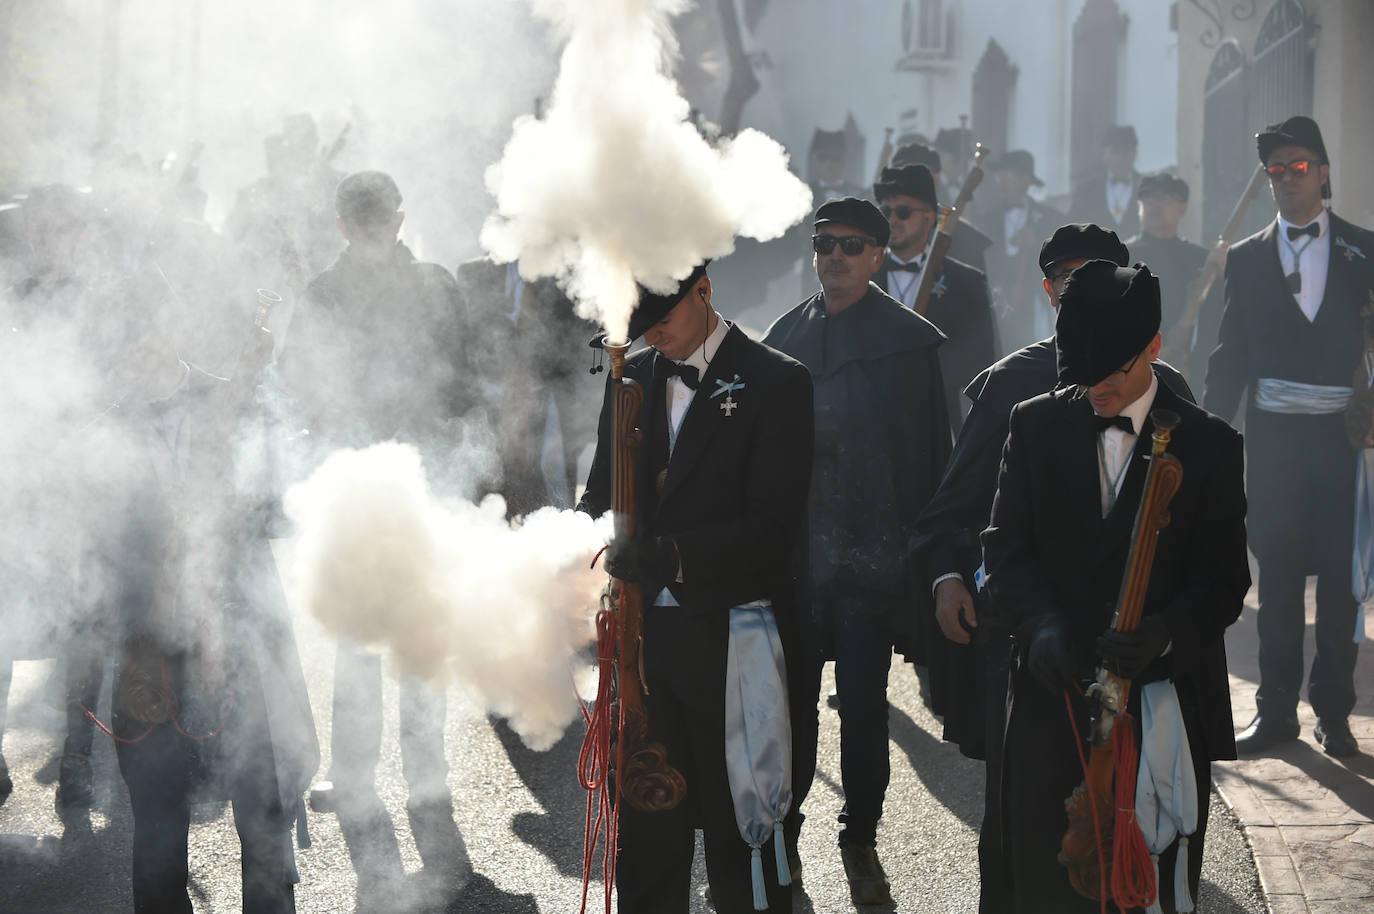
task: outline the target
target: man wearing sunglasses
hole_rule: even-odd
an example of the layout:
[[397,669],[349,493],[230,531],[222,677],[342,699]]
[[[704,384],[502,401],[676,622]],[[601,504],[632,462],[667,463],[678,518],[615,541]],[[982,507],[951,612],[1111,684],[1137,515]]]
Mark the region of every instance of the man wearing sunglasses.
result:
[[[1093,261],[1074,270],[1060,298],[1056,332],[1058,390],[1021,403],[1012,411],[990,523],[981,538],[991,599],[1013,633],[1019,662],[1013,668],[1003,767],[1006,898],[1008,912],[1097,912],[1100,904],[1078,895],[1057,858],[1068,821],[1064,802],[1084,779],[1080,758],[1088,717],[1082,689],[1100,665],[1131,681],[1129,711],[1143,724],[1141,771],[1155,788],[1137,793],[1140,822],[1174,821],[1187,840],[1155,845],[1162,910],[1193,909],[1173,902],[1183,885],[1197,898],[1210,787],[1210,760],[1234,757],[1223,632],[1238,618],[1250,583],[1246,551],[1242,440],[1236,431],[1173,392],[1152,367],[1161,348],[1159,286],[1147,267]],[[1182,464],[1182,483],[1167,507],[1171,521],[1159,534],[1140,624],[1131,634],[1112,630],[1112,615],[1128,564],[1133,525],[1145,488],[1156,410],[1168,410],[1180,417],[1168,449]]]
[[1231,247],[1225,274],[1225,304],[1217,346],[1208,364],[1205,406],[1225,418],[1235,417],[1244,392],[1251,544],[1259,565],[1258,614],[1260,680],[1255,720],[1237,739],[1241,754],[1259,753],[1299,737],[1297,706],[1303,678],[1306,576],[1317,575],[1315,653],[1308,682],[1308,698],[1317,718],[1315,737],[1329,755],[1343,757],[1360,752],[1347,720],[1353,706],[1358,606],[1351,587],[1358,454],[1347,437],[1345,412],[1353,393],[1352,379],[1365,354],[1362,315],[1374,300],[1374,235],[1335,216],[1322,205],[1330,195],[1329,160],[1318,125],[1308,117],[1293,117],[1256,135],[1259,157],[1267,171],[1279,215],[1273,224]]
[[[970,221],[970,215],[967,211],[960,214],[960,219],[955,226],[949,256],[981,272],[986,272],[986,251],[993,241]],[[891,168],[917,164],[925,165],[931,171],[936,187],[936,195],[956,199],[961,188],[942,180],[943,152],[937,149],[919,142],[901,144],[892,157]],[[941,130],[941,136],[948,131]]]
[[[794,838],[800,826],[800,807],[813,777],[822,662],[834,659],[841,720],[841,777],[845,798],[838,844],[855,904],[884,904],[890,900],[889,885],[876,852],[877,829],[889,776],[887,677],[894,647],[915,661],[935,636],[930,592],[911,567],[909,544],[916,519],[937,484],[950,451],[950,434],[938,350],[944,336],[931,323],[900,304],[871,281],[883,264],[890,223],[873,203],[852,197],[827,202],[815,212],[814,263],[823,290],[777,320],[764,341],[806,365],[814,380],[815,445],[803,570],[798,576],[810,611],[802,613],[806,686],[793,697],[794,729],[799,761],[793,767],[794,810],[788,835]],[[810,764],[801,756],[810,735]]]
[[[994,323],[984,274],[950,257],[945,258],[934,281],[925,316],[948,337],[940,355],[948,412],[956,435],[963,418],[961,392],[967,383],[995,358]],[[912,308],[924,277],[931,241],[939,217],[934,176],[924,164],[909,164],[883,170],[872,192],[888,222],[890,233],[886,258],[872,281],[907,308]]]

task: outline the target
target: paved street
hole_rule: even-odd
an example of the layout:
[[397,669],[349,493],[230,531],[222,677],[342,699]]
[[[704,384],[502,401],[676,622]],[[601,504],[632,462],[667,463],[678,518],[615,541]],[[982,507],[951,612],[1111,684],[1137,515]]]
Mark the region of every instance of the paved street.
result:
[[[396,736],[396,686],[389,683],[378,806],[369,820],[340,822],[335,815],[310,814],[311,848],[299,852],[298,909],[303,912],[399,912],[422,911],[569,914],[579,908],[583,799],[574,777],[581,724],[549,753],[529,752],[504,725],[492,723],[465,696],[451,692],[447,739],[456,824],[465,842],[473,874],[459,890],[467,865],[457,857],[449,874],[423,872],[413,827],[407,816]],[[109,739],[96,734],[97,800],[88,826],[63,829],[52,808],[62,720],[43,692],[52,662],[18,663],[4,748],[17,789],[0,811],[0,912],[121,912],[131,910],[128,868],[131,824],[128,801]],[[895,663],[891,678],[892,786],[878,840],[897,902],[876,912],[964,912],[976,908],[976,825],[981,815],[982,767],[938,740],[938,723],[924,710],[911,666]],[[802,847],[807,872],[794,909],[800,913],[852,911],[834,838],[833,816],[838,812],[838,717],[827,707],[822,712],[822,754]],[[1264,911],[1254,864],[1234,819],[1214,798],[1200,910],[1213,914],[1259,914]],[[227,805],[199,807],[191,835],[193,896],[200,914],[239,910],[238,842]],[[329,643],[308,617],[295,620],[328,764],[333,652]],[[706,914],[704,867],[698,866],[693,914]],[[103,696],[100,716],[108,721],[108,694]]]

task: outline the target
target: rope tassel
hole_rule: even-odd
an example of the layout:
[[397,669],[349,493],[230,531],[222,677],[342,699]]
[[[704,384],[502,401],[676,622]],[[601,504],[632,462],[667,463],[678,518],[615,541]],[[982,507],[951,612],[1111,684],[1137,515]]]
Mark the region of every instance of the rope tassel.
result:
[[791,868],[787,858],[783,824],[779,821],[774,824],[774,846],[779,885],[785,887],[792,884]]
[[1188,875],[1189,849],[1189,838],[1185,835],[1180,835],[1178,842],[1174,881],[1175,889],[1175,911],[1179,914],[1188,914],[1196,909],[1190,893],[1190,887]]
[[768,911],[768,904],[764,879],[761,851],[759,847],[753,847],[751,855],[751,868],[753,895],[753,905],[755,911]]

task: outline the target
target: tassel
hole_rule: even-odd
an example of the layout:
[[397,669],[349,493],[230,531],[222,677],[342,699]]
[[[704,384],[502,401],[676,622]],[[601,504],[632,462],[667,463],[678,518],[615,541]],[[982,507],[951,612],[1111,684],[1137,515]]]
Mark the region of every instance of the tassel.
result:
[[782,822],[775,822],[774,830],[775,860],[777,868],[779,886],[791,886],[792,878],[786,852],[786,847]]
[[[1163,914],[1159,894],[1160,893],[1156,892],[1155,900],[1151,903],[1147,909],[1146,914]],[[1159,883],[1159,857],[1156,853],[1151,855],[1154,867],[1155,879],[1156,887]]]
[[1186,914],[1195,910],[1195,906],[1190,893],[1188,864],[1189,860],[1189,841],[1187,836],[1179,836],[1174,882],[1176,903],[1175,909],[1178,914]]
[[765,887],[760,847],[753,847],[751,865],[754,911],[768,911],[768,905]]
[[297,846],[301,849],[311,848],[312,842],[308,828],[306,806],[303,798],[299,798],[296,813],[296,834]]

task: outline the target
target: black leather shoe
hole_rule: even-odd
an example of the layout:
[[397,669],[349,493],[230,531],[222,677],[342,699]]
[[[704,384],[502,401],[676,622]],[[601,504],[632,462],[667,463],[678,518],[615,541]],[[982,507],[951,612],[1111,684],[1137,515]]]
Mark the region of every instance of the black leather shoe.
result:
[[857,905],[881,905],[891,903],[890,885],[874,848],[869,846],[856,844],[844,844],[840,849],[853,903]]
[[1236,737],[1236,747],[1238,755],[1243,756],[1259,754],[1275,746],[1297,740],[1300,730],[1296,715],[1280,715],[1260,713],[1253,720],[1248,728]]
[[89,809],[93,800],[93,776],[91,764],[88,756],[75,754],[64,754],[61,759],[59,770],[59,782],[55,798],[56,806],[59,812]]
[[1313,735],[1329,756],[1341,758],[1350,757],[1360,754],[1359,745],[1349,726],[1347,718],[1318,719]]

